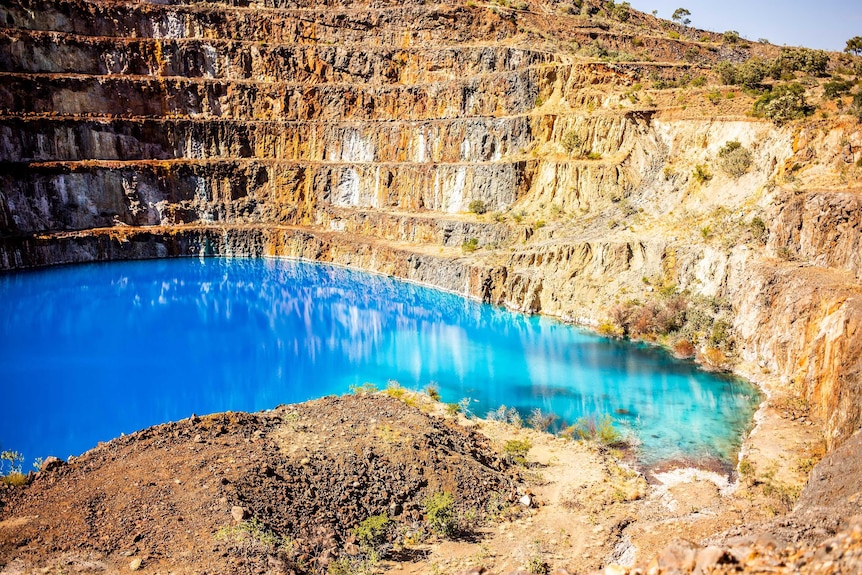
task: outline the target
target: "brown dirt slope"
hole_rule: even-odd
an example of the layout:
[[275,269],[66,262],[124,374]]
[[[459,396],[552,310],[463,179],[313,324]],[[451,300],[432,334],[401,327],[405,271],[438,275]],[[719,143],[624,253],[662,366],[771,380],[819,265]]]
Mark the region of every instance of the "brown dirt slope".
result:
[[405,530],[421,529],[423,500],[435,492],[450,491],[459,507],[484,509],[490,498],[515,498],[517,485],[507,463],[496,456],[487,439],[448,420],[426,414],[395,399],[381,396],[332,397],[255,414],[231,413],[197,417],[162,425],[111,441],[66,464],[58,463],[37,474],[28,487],[0,490],[0,572],[27,571],[65,565],[92,572],[127,570],[130,564],[147,572],[244,573],[288,571],[299,566],[311,571],[323,570],[330,556],[352,542],[351,528],[372,515],[387,513]]

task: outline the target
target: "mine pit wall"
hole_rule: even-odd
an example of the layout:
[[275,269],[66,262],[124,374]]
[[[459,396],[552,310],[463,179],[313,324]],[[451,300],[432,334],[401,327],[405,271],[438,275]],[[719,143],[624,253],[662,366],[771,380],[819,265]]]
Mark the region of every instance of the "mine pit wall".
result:
[[[811,191],[785,198],[758,191],[813,153],[827,170],[856,161],[860,134],[793,134],[753,120],[681,121],[632,108],[621,93],[651,74],[670,80],[697,67],[654,63],[567,62],[542,51],[487,46],[515,34],[517,25],[480,7],[427,6],[419,1],[382,1],[356,10],[356,0],[251,2],[254,9],[202,2],[143,4],[24,0],[0,6],[0,71],[0,270],[69,263],[186,256],[281,256],[336,263],[408,279],[511,308],[596,325],[617,301],[649,297],[641,278],[663,277],[703,295],[725,298],[733,304],[737,351],[744,360],[778,377],[782,387],[808,399],[823,421],[832,448],[862,426],[860,200],[852,193]],[[604,219],[624,203],[651,211],[656,221],[689,209],[695,218],[716,206],[764,213],[770,236],[764,248],[702,246],[664,228],[637,234],[610,229]],[[457,215],[479,199],[491,210],[521,210],[539,218],[553,210],[600,219],[599,227],[573,238],[525,225],[481,222]],[[713,161],[721,145],[736,138],[753,151],[753,169],[736,182],[723,182],[718,170],[708,192],[691,184],[692,166]],[[600,37],[611,48],[627,49],[632,39],[584,28],[576,38],[586,43]],[[449,254],[470,238],[481,246],[509,248],[457,257]],[[673,53],[691,45],[669,41],[653,48]],[[574,150],[563,145],[568,133],[578,136]],[[712,60],[735,55],[716,52],[701,55]],[[320,8],[312,17],[296,7]]]

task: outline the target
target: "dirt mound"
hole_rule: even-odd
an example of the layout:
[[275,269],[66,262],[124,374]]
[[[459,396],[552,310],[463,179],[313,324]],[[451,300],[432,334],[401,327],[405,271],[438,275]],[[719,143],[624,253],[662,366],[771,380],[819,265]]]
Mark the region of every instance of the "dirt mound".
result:
[[[444,418],[430,416],[397,400],[381,395],[332,397],[255,414],[229,413],[198,417],[158,426],[109,442],[66,464],[58,462],[36,475],[28,487],[0,491],[0,565],[13,573],[66,563],[75,568],[96,571],[134,568],[147,572],[169,571],[246,573],[299,570],[318,571],[353,544],[352,528],[370,516],[387,513],[403,532],[423,530],[423,502],[432,494],[449,491],[460,509],[484,510],[491,499],[512,500],[517,496],[516,474],[492,449],[487,439]],[[290,553],[277,552],[289,546]]]

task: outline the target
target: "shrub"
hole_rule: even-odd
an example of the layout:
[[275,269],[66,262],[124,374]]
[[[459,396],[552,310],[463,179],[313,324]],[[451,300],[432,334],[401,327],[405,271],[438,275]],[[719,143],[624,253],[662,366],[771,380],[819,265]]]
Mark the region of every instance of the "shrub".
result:
[[580,148],[583,142],[577,132],[573,130],[568,130],[564,135],[562,139],[562,144],[567,154],[571,155],[575,150]]
[[393,380],[389,380],[386,387],[385,394],[391,397],[399,400],[403,399],[407,391],[397,381]]
[[777,85],[769,92],[760,97],[754,104],[753,113],[757,116],[763,117],[771,120],[780,126],[792,120],[801,118],[813,114],[813,107],[809,106],[804,97],[805,89],[801,84],[795,83]]
[[761,244],[765,244],[768,238],[768,230],[764,221],[759,217],[754,217],[749,224],[749,229],[755,240]]
[[594,415],[579,418],[575,423],[564,431],[563,435],[575,440],[590,441],[594,441],[607,446],[621,445],[624,441],[623,436],[613,425],[613,420],[609,414],[604,414],[599,416]]
[[606,320],[601,322],[598,326],[597,331],[600,335],[607,337],[611,337],[618,338],[624,336],[624,330],[619,326],[612,321]]
[[502,405],[495,410],[487,412],[486,418],[492,421],[498,421],[512,425],[519,428],[523,426],[523,420],[518,410],[513,407],[508,409],[505,405]]
[[824,86],[824,95],[828,98],[835,99],[850,92],[855,83],[848,80],[836,79],[825,83]]
[[611,9],[611,16],[621,22],[625,22],[629,20],[631,13],[630,11],[631,7],[629,2],[621,2],[620,4],[616,4],[610,1],[609,6]]
[[446,413],[447,415],[454,416],[460,413],[460,405],[457,403],[447,403],[445,407]]
[[438,536],[447,538],[453,536],[457,530],[457,521],[454,498],[452,493],[443,491],[445,492],[437,492],[425,499],[424,504],[425,520],[432,532]]
[[479,243],[477,238],[469,238],[462,243],[462,251],[465,253],[471,253],[476,251],[479,247]]
[[680,358],[690,358],[696,356],[696,349],[692,343],[687,340],[683,339],[674,343],[673,347],[673,351],[676,356]]
[[714,67],[715,72],[718,73],[723,84],[728,85],[737,85],[736,76],[737,67],[731,63],[723,61],[718,64]]
[[726,355],[720,349],[712,347],[714,348],[708,348],[704,353],[702,359],[707,365],[717,369],[723,368],[727,361]]
[[854,97],[853,101],[849,110],[850,113],[856,117],[859,122],[862,122],[862,92],[858,92]]
[[439,388],[436,384],[432,383],[427,386],[425,391],[429,398],[438,403],[441,399]]
[[739,42],[741,38],[738,32],[733,30],[730,30],[723,33],[722,38],[725,43],[731,44],[735,44]]
[[602,154],[597,152],[590,151],[585,157],[589,160],[601,160],[602,158]]
[[480,215],[486,213],[487,209],[486,205],[484,201],[479,199],[477,199],[470,202],[468,208],[469,212]]
[[702,164],[698,164],[693,171],[692,174],[695,179],[698,183],[702,184],[712,179],[713,176],[706,165]]
[[539,431],[546,432],[558,417],[551,413],[544,413],[540,408],[536,408],[531,411],[530,417],[528,417],[527,422],[530,427]]
[[360,547],[371,550],[377,549],[386,542],[387,534],[389,528],[391,524],[390,518],[385,514],[370,516],[353,529],[353,533],[359,543]]
[[799,71],[814,75],[824,75],[829,62],[829,57],[828,53],[822,50],[817,50],[806,48],[790,48],[784,47],[774,62],[773,77],[779,78],[784,74]]
[[527,440],[510,440],[505,442],[503,450],[505,455],[511,459],[515,464],[524,465],[526,462],[526,457],[533,444]]
[[727,174],[733,177],[738,178],[745,174],[748,170],[752,163],[753,159],[751,152],[738,141],[735,140],[726,142],[719,151],[719,167]]
[[360,385],[349,385],[350,392],[356,395],[362,395],[371,394],[375,393],[379,391],[378,387],[372,383],[367,382]]

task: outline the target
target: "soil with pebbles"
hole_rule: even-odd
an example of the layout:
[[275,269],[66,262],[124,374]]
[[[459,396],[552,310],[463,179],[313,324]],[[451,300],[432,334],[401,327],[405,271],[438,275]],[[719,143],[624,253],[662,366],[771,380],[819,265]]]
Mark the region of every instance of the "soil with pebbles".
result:
[[[459,507],[483,510],[491,499],[513,501],[519,496],[518,471],[498,455],[486,438],[446,418],[429,415],[396,399],[378,395],[332,397],[255,414],[228,413],[188,419],[151,428],[106,443],[68,463],[56,462],[34,476],[27,487],[0,490],[0,570],[12,572],[67,566],[66,570],[218,573],[289,572],[293,570],[322,571],[333,557],[352,547],[352,528],[372,515],[387,513],[402,530],[422,530],[423,502],[432,493],[450,491]],[[292,541],[290,553],[274,551],[286,537]],[[238,537],[242,530],[254,532],[254,537]]]

